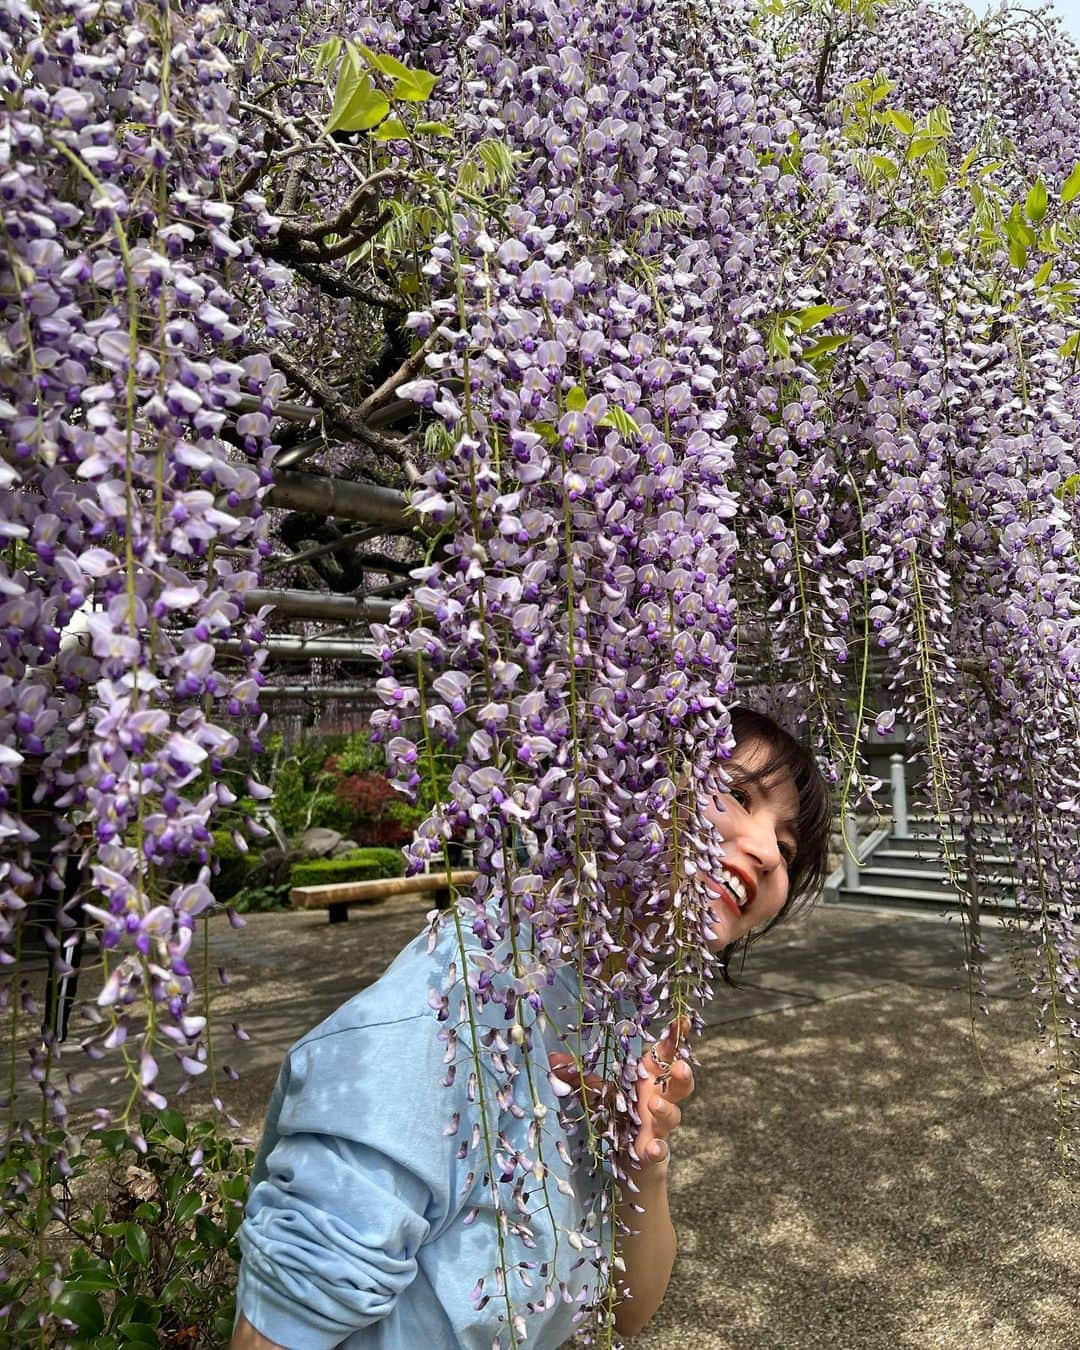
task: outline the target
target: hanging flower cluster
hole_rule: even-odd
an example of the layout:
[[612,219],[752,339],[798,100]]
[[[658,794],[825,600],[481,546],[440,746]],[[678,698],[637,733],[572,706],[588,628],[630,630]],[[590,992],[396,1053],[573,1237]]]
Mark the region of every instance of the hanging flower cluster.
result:
[[[891,494],[912,555],[899,580],[877,596],[894,670],[895,705],[924,728],[930,767],[928,806],[946,813],[941,844],[948,866],[973,900],[969,964],[980,971],[978,856],[1003,832],[1029,926],[1023,959],[1038,1001],[1038,1031],[1055,1080],[1065,1153],[1076,1101],[1077,949],[1073,925],[1078,881],[1075,771],[1078,580],[1076,568],[1077,262],[1080,141],[1076,123],[1077,52],[1049,10],[1035,18],[1006,10],[974,26],[960,5],[881,8],[877,22],[840,47],[823,112],[833,124],[851,117],[851,104],[881,92],[908,111],[892,120],[896,164],[925,165],[914,193],[884,160],[863,154],[854,161],[879,194],[901,209],[882,218],[893,238],[876,253],[905,259],[886,307],[890,351],[877,350],[874,369],[890,388],[863,366],[858,375],[887,419],[875,421],[874,451],[899,478]],[[865,106],[855,119],[867,145],[873,134]],[[881,509],[863,519],[871,539],[880,531]],[[845,113],[839,96],[845,86],[859,89]],[[887,480],[880,468],[866,484],[879,492]],[[927,603],[927,560],[938,600]],[[924,56],[916,63],[906,57],[916,42]],[[872,90],[850,83],[872,74]],[[796,82],[808,85],[811,72],[803,65]],[[921,278],[911,259],[926,259]]]
[[[409,596],[374,633],[384,664],[377,722],[402,789],[433,780],[444,747],[458,757],[447,798],[420,827],[407,853],[418,870],[467,826],[475,832],[480,881],[455,907],[459,957],[436,1001],[450,1064],[464,1051],[482,1118],[499,1120],[498,1140],[464,1129],[461,1157],[490,1177],[505,1261],[475,1292],[505,1305],[504,1345],[523,1340],[527,1313],[582,1288],[562,1267],[511,1284],[507,1264],[529,1245],[559,1163],[591,1166],[598,1185],[583,1227],[567,1236],[586,1301],[610,1313],[617,1191],[634,1122],[624,1112],[641,1049],[682,1013],[698,1028],[719,969],[705,945],[708,906],[695,875],[721,855],[701,808],[721,792],[734,702],[762,701],[814,740],[845,804],[861,789],[867,731],[905,721],[925,744],[926,804],[945,819],[944,851],[957,875],[974,869],[959,840],[1003,822],[1012,836],[1042,1031],[1051,1049],[1065,1134],[1076,1081],[1075,825],[1078,415],[1076,53],[1054,29],[1033,49],[1031,20],[997,15],[980,25],[958,4],[760,6],[748,0],[629,0],[591,7],[555,0],[377,5],[238,0],[222,8],[60,0],[0,13],[2,276],[0,568],[0,823],[7,837],[0,935],[14,959],[33,888],[61,893],[64,854],[83,853],[109,970],[93,1054],[119,1047],[142,1099],[160,1103],[153,1045],[171,1038],[189,1073],[204,1067],[187,953],[195,917],[211,904],[210,824],[234,797],[220,779],[246,715],[256,718],[265,616],[243,614],[268,531],[261,507],[287,379],[323,406],[327,467],[342,470],[359,440],[385,472],[398,444],[349,414],[324,369],[372,343],[372,313],[394,309],[392,256],[351,247],[372,172],[399,194],[385,238],[409,254],[407,338],[424,356],[397,391],[426,426],[428,457],[410,502],[432,545]],[[540,992],[575,972],[579,1065],[617,1083],[564,1159],[555,1147]],[[54,866],[32,865],[27,764],[39,797],[65,814]],[[435,80],[409,87],[429,130],[394,120],[395,62]],[[348,41],[365,45],[375,76],[347,85]],[[34,1066],[58,1115],[48,1043]],[[240,638],[241,668],[225,666],[220,643]],[[303,169],[314,135],[323,172]]]
[[[444,345],[408,393],[442,420],[449,448],[411,498],[422,517],[453,523],[446,559],[417,572],[418,588],[379,635],[387,662],[404,648],[427,659],[431,678],[409,686],[386,670],[381,721],[404,788],[415,788],[436,745],[467,743],[447,804],[420,828],[411,856],[420,867],[456,825],[474,824],[482,881],[457,914],[493,945],[524,916],[532,936],[526,987],[570,958],[584,971],[582,1066],[614,1073],[625,1090],[640,1044],[685,1007],[700,1008],[712,977],[692,868],[715,844],[698,819],[680,839],[673,803],[687,780],[692,802],[713,793],[726,748],[724,704],[748,685],[769,685],[775,705],[802,706],[846,799],[863,772],[862,734],[902,717],[926,742],[927,806],[944,816],[944,853],[959,882],[976,855],[960,856],[959,834],[1008,821],[1064,1123],[1075,1089],[1075,856],[1057,804],[1074,794],[1076,388],[1072,310],[1077,234],[1070,203],[1080,145],[1065,123],[1076,57],[1056,49],[1051,114],[1014,148],[980,107],[988,49],[1016,75],[997,110],[1010,129],[1024,123],[1028,48],[994,32],[969,37],[974,94],[945,67],[956,47],[942,35],[937,103],[905,85],[921,14],[907,15],[908,47],[893,46],[886,12],[846,74],[814,104],[804,31],[797,51],[751,7],[699,4],[684,12],[629,4],[586,19],[571,6],[522,4],[479,19],[468,37],[474,139],[501,135],[519,159],[518,198],[499,222],[446,197],[446,230],[431,252],[432,306],[413,321]],[[521,954],[508,983],[489,978],[475,999],[522,999]],[[526,839],[528,865],[510,866],[514,831]],[[604,1148],[615,1149],[614,1122],[600,1120]]]
[[[225,60],[213,38],[218,12],[123,3],[12,4],[0,16],[0,62],[5,98],[0,156],[0,337],[4,357],[0,380],[0,537],[0,821],[7,846],[0,867],[0,961],[17,961],[29,903],[46,901],[59,911],[52,947],[86,915],[98,922],[107,975],[101,1027],[83,1045],[92,1058],[119,1047],[132,1075],[132,1100],[162,1105],[154,1045],[171,1046],[191,1075],[206,1070],[201,1001],[195,1004],[189,954],[197,917],[211,905],[211,825],[237,798],[223,776],[245,718],[257,717],[260,620],[243,612],[265,531],[258,500],[269,483],[270,411],[282,381],[264,357],[241,355],[251,315],[266,311],[285,277],[251,242],[276,228],[261,199],[224,200],[220,178],[240,139]],[[48,1033],[33,1062],[45,1079],[56,1048]],[[226,665],[217,644],[240,638],[246,655]],[[50,810],[53,835],[41,837],[25,817]],[[75,891],[65,884],[68,857],[77,860]],[[49,1086],[52,1112],[63,1118],[64,1099]]]

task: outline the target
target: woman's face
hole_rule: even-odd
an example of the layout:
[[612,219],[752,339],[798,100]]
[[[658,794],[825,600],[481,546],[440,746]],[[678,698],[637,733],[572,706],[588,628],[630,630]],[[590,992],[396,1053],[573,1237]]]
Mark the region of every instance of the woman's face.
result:
[[763,927],[784,907],[789,891],[788,871],[798,846],[797,825],[800,799],[789,774],[741,787],[737,784],[738,770],[752,772],[766,761],[770,750],[763,741],[752,740],[736,747],[728,766],[735,781],[730,792],[706,804],[703,815],[714,826],[723,842],[724,862],[714,866],[712,875],[698,873],[709,894],[713,918],[710,950],[717,952],[757,928]]

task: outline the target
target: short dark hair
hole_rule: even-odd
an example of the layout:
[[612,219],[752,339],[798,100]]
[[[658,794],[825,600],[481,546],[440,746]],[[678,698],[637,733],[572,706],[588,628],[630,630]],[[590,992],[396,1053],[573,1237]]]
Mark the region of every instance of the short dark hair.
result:
[[799,801],[796,831],[797,852],[789,870],[789,892],[784,906],[759,933],[729,944],[720,953],[722,975],[726,983],[735,984],[730,972],[733,959],[741,948],[743,960],[751,943],[771,930],[793,911],[807,908],[818,898],[826,878],[828,853],[834,813],[829,786],[810,749],[767,714],[740,705],[730,710],[732,733],[737,747],[749,741],[758,741],[768,746],[769,754],[752,773],[734,765],[727,771],[735,785],[766,784],[781,775],[790,775]]

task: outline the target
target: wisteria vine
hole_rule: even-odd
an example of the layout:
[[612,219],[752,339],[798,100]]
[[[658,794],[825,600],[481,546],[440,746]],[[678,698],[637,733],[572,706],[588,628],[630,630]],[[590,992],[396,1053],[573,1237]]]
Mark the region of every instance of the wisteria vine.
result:
[[[36,1126],[15,1118],[21,937],[29,904],[62,897],[61,931],[77,906],[99,925],[106,974],[99,1026],[82,1047],[121,1056],[131,1087],[123,1124],[140,1104],[165,1105],[157,1075],[162,1046],[190,1076],[213,1064],[191,943],[213,907],[212,827],[261,785],[225,782],[241,743],[257,747],[266,612],[247,612],[261,561],[272,550],[265,499],[299,391],[321,410],[314,455],[324,472],[416,481],[411,500],[427,554],[388,623],[373,627],[383,665],[377,721],[403,790],[414,792],[447,748],[458,758],[448,797],[422,825],[408,851],[412,868],[443,858],[445,840],[470,825],[481,876],[451,918],[460,957],[436,1002],[449,1062],[460,1051],[474,1064],[483,1125],[461,1143],[491,1179],[502,1264],[480,1273],[477,1303],[496,1296],[513,1346],[529,1312],[577,1298],[610,1327],[619,1185],[634,1126],[625,1111],[640,1048],[680,1014],[696,1031],[720,970],[703,943],[707,908],[695,867],[720,846],[696,806],[721,792],[737,700],[781,709],[821,750],[840,808],[866,791],[864,737],[898,718],[916,732],[926,766],[926,804],[944,819],[942,845],[958,884],[974,858],[964,841],[1004,824],[1020,881],[1023,954],[1054,1076],[1062,1156],[1076,1155],[1077,52],[1046,13],[975,18],[961,4],[481,1],[384,5],[235,0],[217,10],[176,0],[8,0],[0,10],[0,955],[11,1014],[8,1131],[33,1137],[67,1111],[49,1035],[29,1058],[47,1110]],[[561,1165],[552,1156],[556,1085],[547,1079],[540,992],[571,970],[578,981],[580,1065],[619,1087],[575,1135],[577,1158],[597,1181],[585,1227],[567,1234],[569,1263],[527,1294],[509,1279],[542,1208],[528,1209]],[[411,354],[385,384],[370,376],[383,316],[398,311]],[[54,811],[61,835],[46,866],[32,856],[34,802]],[[388,435],[374,413],[389,398],[409,400],[412,432]],[[978,908],[968,907],[973,989],[979,992]],[[66,859],[74,855],[85,879],[65,894]]]

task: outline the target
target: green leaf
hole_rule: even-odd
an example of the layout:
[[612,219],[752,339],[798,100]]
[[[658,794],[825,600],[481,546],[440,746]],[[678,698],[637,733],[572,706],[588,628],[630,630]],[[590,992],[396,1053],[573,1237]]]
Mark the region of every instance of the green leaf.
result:
[[333,36],[315,48],[316,58],[312,70],[313,75],[317,75],[330,66],[336,60],[341,48],[341,40],[340,36]]
[[1040,178],[1031,188],[1027,194],[1024,208],[1026,216],[1032,223],[1037,224],[1045,217],[1048,206],[1047,191]]
[[926,125],[927,133],[940,139],[951,135],[951,124],[948,109],[945,105],[939,104],[928,112],[926,119]]
[[1064,183],[1061,190],[1061,200],[1063,204],[1070,204],[1080,193],[1080,163],[1078,163]]
[[582,411],[585,407],[588,400],[585,390],[579,386],[574,386],[567,395],[566,400],[566,408],[570,411]]
[[187,1142],[187,1125],[181,1113],[172,1108],[165,1108],[159,1114],[158,1119],[161,1125],[169,1135],[183,1143]]
[[416,123],[414,129],[417,134],[441,137],[452,137],[454,133],[453,129],[449,124],[439,121],[421,121]]
[[947,174],[944,164],[935,159],[928,160],[924,168],[924,172],[932,192],[939,195],[947,183]]
[[898,108],[888,108],[883,115],[886,122],[892,125],[903,134],[909,136],[913,135],[915,128],[914,120],[905,112]]
[[129,1145],[129,1141],[125,1132],[117,1130],[106,1130],[94,1135],[95,1140],[99,1141],[102,1149],[111,1157],[118,1157]]
[[905,154],[905,159],[909,162],[914,162],[928,154],[935,146],[937,138],[923,135],[915,137],[910,143]]
[[380,141],[387,141],[399,139],[407,139],[409,134],[403,122],[398,117],[389,117],[379,125],[375,132],[375,140]]
[[635,437],[639,434],[639,428],[632,416],[619,406],[612,406],[604,416],[598,420],[597,426],[614,428],[621,436],[628,439]]
[[899,169],[895,161],[887,156],[875,154],[871,156],[871,161],[879,171],[883,173],[886,178],[890,180],[894,180],[898,177]]
[[558,433],[556,428],[553,424],[548,422],[539,421],[531,424],[531,429],[542,437],[548,444],[554,444],[558,439]]
[[821,355],[835,350],[849,342],[851,338],[851,334],[836,334],[823,337],[802,351],[802,360],[811,360]]
[[477,153],[484,166],[489,185],[498,188],[507,186],[514,173],[513,155],[506,143],[491,137],[479,143]]
[[124,1242],[125,1248],[138,1265],[147,1265],[150,1258],[150,1244],[148,1236],[145,1230],[137,1224],[129,1223],[126,1227]]
[[69,1277],[65,1282],[65,1287],[70,1290],[97,1291],[116,1288],[118,1283],[116,1278],[109,1270],[93,1269],[81,1270]]
[[155,1225],[160,1219],[160,1208],[156,1203],[145,1201],[139,1204],[134,1211],[133,1217],[140,1222],[147,1222]]
[[1022,269],[1026,266],[1028,254],[1027,246],[1020,240],[1016,238],[1012,238],[1009,242],[1009,258],[1014,267],[1018,269]]
[[788,359],[791,354],[790,344],[782,331],[780,326],[776,325],[771,330],[768,336],[767,348],[770,354],[781,359]]
[[1052,259],[1043,263],[1036,274],[1033,280],[1033,285],[1035,289],[1041,288],[1048,280],[1054,264]]
[[[1072,473],[1055,491],[1055,495],[1062,500],[1068,500],[1075,497],[1080,487],[1080,473]],[[1080,335],[1073,335],[1073,341]]]
[[410,68],[388,53],[376,53],[363,44],[356,44],[357,48],[369,66],[389,78],[410,78],[413,73]]
[[842,307],[820,304],[794,312],[790,317],[790,322],[800,332],[804,332],[835,314],[841,312]]
[[196,1192],[189,1192],[178,1203],[173,1215],[173,1222],[178,1226],[184,1226],[190,1223],[203,1204],[203,1197]]
[[195,1230],[198,1241],[203,1245],[215,1250],[223,1248],[226,1242],[226,1235],[223,1229],[205,1215],[198,1215],[195,1220]]
[[339,130],[347,132],[369,130],[378,125],[390,112],[389,98],[374,86],[369,75],[356,70],[347,56],[339,76],[334,105],[329,119],[324,129],[327,134]]
[[80,1333],[87,1336],[99,1334],[105,1328],[105,1317],[100,1304],[91,1292],[66,1287],[52,1303],[53,1310],[60,1316],[73,1322]]
[[145,1347],[149,1350],[156,1350],[160,1343],[159,1335],[155,1327],[144,1323],[128,1322],[118,1328],[122,1346]]
[[413,102],[424,102],[428,100],[437,82],[437,76],[424,71],[411,71],[395,81],[391,90],[392,97],[399,100]]
[[1080,346],[1080,333],[1074,333],[1058,348],[1059,355],[1066,358],[1075,354]]
[[1035,234],[1024,220],[1019,203],[1014,203],[1008,217],[1005,222],[1005,231],[1009,240],[1022,244],[1026,250],[1035,243]]

